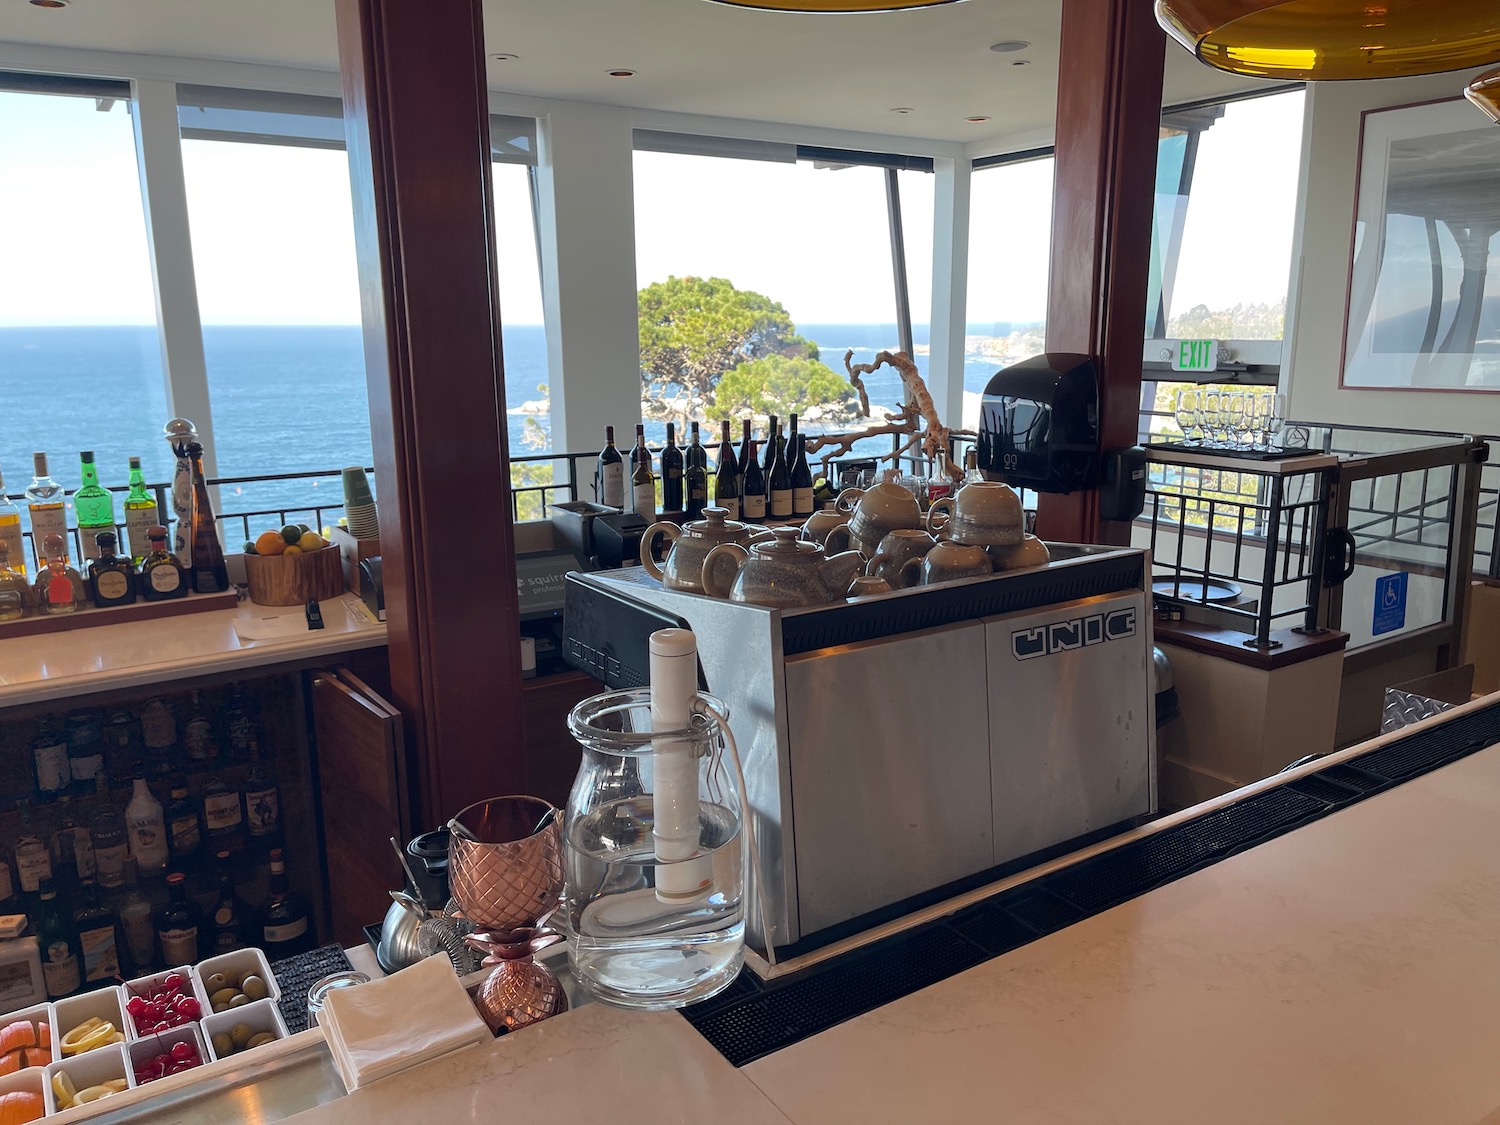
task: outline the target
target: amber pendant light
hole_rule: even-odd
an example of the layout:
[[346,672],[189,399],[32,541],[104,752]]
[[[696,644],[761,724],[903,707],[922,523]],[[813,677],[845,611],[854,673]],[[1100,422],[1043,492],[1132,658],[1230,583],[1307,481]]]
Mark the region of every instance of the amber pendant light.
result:
[[1466,87],[1464,93],[1469,100],[1498,124],[1500,124],[1500,67],[1482,74]]
[[1156,16],[1163,28],[1207,64],[1239,75],[1295,80],[1338,80],[1400,77],[1464,69],[1500,61],[1500,0],[1156,0]]
[[727,6],[777,11],[819,14],[885,12],[933,7],[959,2],[963,0],[712,0]]

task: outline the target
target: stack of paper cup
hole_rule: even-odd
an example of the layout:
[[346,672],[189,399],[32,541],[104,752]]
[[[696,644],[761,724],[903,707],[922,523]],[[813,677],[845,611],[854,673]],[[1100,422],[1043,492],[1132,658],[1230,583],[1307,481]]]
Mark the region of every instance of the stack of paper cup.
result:
[[379,533],[377,510],[370,487],[368,478],[363,468],[355,466],[343,469],[342,474],[346,521],[349,532],[359,539],[378,539]]

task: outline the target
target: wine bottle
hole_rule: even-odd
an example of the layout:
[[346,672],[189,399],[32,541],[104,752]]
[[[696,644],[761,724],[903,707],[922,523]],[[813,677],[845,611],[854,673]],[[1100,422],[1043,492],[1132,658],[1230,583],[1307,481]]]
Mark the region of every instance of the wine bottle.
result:
[[80,562],[84,563],[100,557],[96,536],[108,530],[112,535],[116,529],[112,494],[100,485],[93,451],[80,452],[80,469],[81,483],[73,498],[80,540]]
[[767,472],[768,507],[769,515],[775,519],[789,519],[793,513],[793,502],[790,476],[786,460],[781,454],[776,434],[772,434],[769,444],[768,456],[769,468]]
[[691,423],[691,442],[685,453],[685,463],[684,478],[686,498],[685,516],[690,519],[700,518],[707,503],[708,487],[707,452],[701,444],[699,423],[695,421]]
[[610,507],[623,508],[625,500],[625,476],[623,460],[615,444],[614,426],[607,426],[605,447],[599,455],[595,477],[595,493],[597,502]]
[[682,452],[675,443],[675,423],[668,422],[666,428],[666,443],[661,452],[662,511],[681,514],[684,510],[684,460]]
[[210,500],[202,463],[202,445],[192,441],[186,448],[191,461],[193,492],[191,523],[192,572],[191,587],[196,593],[212,593],[227,590],[229,584],[224,554],[218,537],[217,526]]
[[794,518],[804,518],[812,515],[815,510],[814,485],[805,447],[805,435],[796,433],[794,421],[794,432],[789,441],[789,448],[793,459],[790,472]]
[[768,416],[767,439],[762,452],[763,457],[762,468],[763,473],[769,478],[772,461],[776,450],[776,439],[778,431],[778,418],[774,415]]
[[649,522],[654,522],[656,518],[656,478],[653,468],[652,454],[644,439],[643,426],[638,425],[636,446],[632,453],[633,465],[630,495],[630,510],[641,516]]
[[766,479],[761,466],[757,463],[754,438],[749,444],[741,481],[741,502],[742,518],[751,522],[759,522],[764,520],[767,514],[768,500]]
[[139,457],[129,457],[129,489],[123,505],[127,540],[120,554],[138,561],[149,551],[149,529],[160,522],[155,498],[147,491]]
[[718,463],[715,484],[715,505],[726,510],[728,519],[737,520],[740,514],[740,475],[731,437],[731,424],[727,419],[722,422],[721,441],[718,453]]

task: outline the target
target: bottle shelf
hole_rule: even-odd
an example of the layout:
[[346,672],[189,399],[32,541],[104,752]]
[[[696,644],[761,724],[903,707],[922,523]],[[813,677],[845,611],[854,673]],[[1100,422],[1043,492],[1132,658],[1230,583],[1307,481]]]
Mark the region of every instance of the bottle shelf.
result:
[[12,621],[0,622],[0,639],[51,634],[106,625],[168,618],[203,612],[233,609],[238,605],[238,594],[232,589],[212,594],[190,593],[185,597],[164,601],[138,601],[129,605],[104,608],[80,608],[73,613],[52,615],[38,613]]

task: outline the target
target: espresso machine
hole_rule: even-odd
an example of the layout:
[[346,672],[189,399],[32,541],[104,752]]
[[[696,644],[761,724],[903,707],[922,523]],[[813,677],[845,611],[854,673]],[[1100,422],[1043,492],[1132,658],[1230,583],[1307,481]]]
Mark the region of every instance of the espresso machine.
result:
[[1131,825],[1155,811],[1155,730],[1147,556],[1140,550],[1052,544],[1052,564],[805,609],[776,609],[665,589],[642,568],[567,576],[564,658],[615,689],[646,684],[646,638],[657,627],[690,627],[698,636],[701,687],[725,701],[742,758],[759,851],[764,910],[751,903],[750,946],[784,959],[801,956]]

